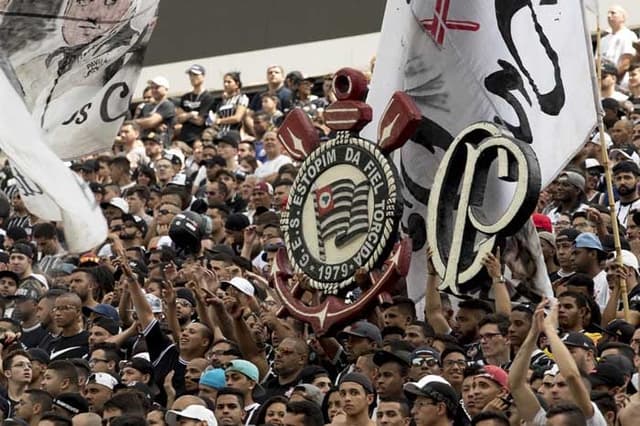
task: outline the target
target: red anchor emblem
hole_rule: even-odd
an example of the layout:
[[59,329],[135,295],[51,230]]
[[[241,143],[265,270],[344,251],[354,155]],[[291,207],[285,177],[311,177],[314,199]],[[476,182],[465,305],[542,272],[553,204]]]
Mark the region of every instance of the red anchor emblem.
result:
[[[411,243],[409,237],[395,243],[402,206],[394,166],[386,156],[403,145],[415,132],[421,120],[421,113],[410,97],[402,92],[394,93],[383,114],[378,127],[378,142],[374,143],[358,137],[358,133],[372,118],[372,109],[363,100],[367,91],[367,80],[359,70],[344,68],[337,72],[332,83],[338,100],[326,109],[324,115],[326,125],[337,132],[334,139],[321,144],[317,131],[306,114],[299,108],[289,113],[278,132],[278,138],[292,158],[303,162],[290,194],[288,204],[281,221],[287,247],[278,252],[272,269],[271,280],[284,305],[282,312],[309,323],[316,334],[322,335],[363,313],[382,298],[389,298],[390,285],[408,273],[411,251]],[[367,270],[370,284],[352,304],[335,294],[355,286],[354,274],[362,268]],[[299,282],[290,286],[290,280],[297,272],[305,275],[310,286],[324,293],[318,304],[304,304],[299,298],[305,290]]]

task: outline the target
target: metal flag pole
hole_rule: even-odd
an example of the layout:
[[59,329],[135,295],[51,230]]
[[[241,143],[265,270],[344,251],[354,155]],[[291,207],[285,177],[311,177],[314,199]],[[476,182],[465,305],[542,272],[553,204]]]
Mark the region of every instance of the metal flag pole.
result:
[[[602,110],[598,115],[598,120],[599,134],[601,149],[601,160],[605,170],[605,177],[607,192],[609,212],[610,213],[616,258],[616,263],[623,268],[623,263],[621,249],[621,244],[617,217],[615,209],[615,201],[614,197],[611,170],[609,166],[609,158],[605,138],[605,133]],[[601,28],[599,18],[597,22],[596,39],[596,50],[597,54],[596,61],[596,68],[598,84],[600,84],[602,76],[601,34]],[[625,279],[620,279],[619,285],[621,290],[620,294],[623,304],[624,317],[627,322],[630,322],[628,295],[627,285]]]

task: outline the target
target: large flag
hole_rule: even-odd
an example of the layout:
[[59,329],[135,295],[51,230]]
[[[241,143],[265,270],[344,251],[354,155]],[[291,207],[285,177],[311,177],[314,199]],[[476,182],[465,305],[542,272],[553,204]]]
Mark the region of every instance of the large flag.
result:
[[[593,63],[580,0],[532,2],[528,0],[499,0],[483,2],[467,0],[388,0],[368,103],[374,107],[374,122],[364,131],[366,136],[373,138],[379,117],[394,90],[403,90],[415,100],[423,115],[423,123],[413,139],[404,146],[395,160],[403,177],[405,205],[403,227],[414,239],[414,251],[408,283],[409,295],[416,300],[422,299],[424,292],[427,204],[436,169],[453,139],[466,127],[475,122],[488,121],[502,124],[517,138],[531,145],[539,160],[543,184],[548,183],[580,148],[596,123]],[[489,217],[496,216],[512,193],[501,187],[493,191],[495,202],[486,203]],[[548,293],[548,287],[539,290]]]
[[60,159],[70,159],[109,149],[126,114],[141,66],[145,49],[156,21],[159,0],[80,1],[76,0],[0,0],[0,42],[2,75],[0,81],[3,97],[0,137],[0,148],[8,155],[21,194],[29,211],[43,219],[63,222],[67,244],[75,252],[87,250],[101,243],[106,237],[106,224],[90,190]]

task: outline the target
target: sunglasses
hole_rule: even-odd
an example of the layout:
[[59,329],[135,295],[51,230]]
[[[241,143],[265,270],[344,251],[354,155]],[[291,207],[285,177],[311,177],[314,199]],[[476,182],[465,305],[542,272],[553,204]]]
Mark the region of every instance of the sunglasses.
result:
[[438,363],[436,359],[432,358],[425,358],[420,357],[416,358],[413,358],[411,362],[413,366],[424,366],[433,367],[437,365],[438,365]]

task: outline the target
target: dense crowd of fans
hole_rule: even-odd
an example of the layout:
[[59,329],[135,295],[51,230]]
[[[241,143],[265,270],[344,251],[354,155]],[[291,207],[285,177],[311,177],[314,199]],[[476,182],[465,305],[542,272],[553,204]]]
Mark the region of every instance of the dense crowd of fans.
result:
[[[530,295],[532,303],[512,303],[518,283],[529,283],[535,273],[532,262],[506,248],[482,259],[490,282],[491,300],[457,300],[438,290],[440,280],[426,251],[424,321],[400,281],[393,299],[372,308],[341,329],[320,337],[306,324],[281,312],[282,302],[268,283],[276,252],[285,247],[279,221],[299,165],[284,152],[275,132],[286,114],[296,107],[306,112],[324,141],[333,135],[322,119],[325,108],[335,101],[329,75],[315,93],[316,80],[272,65],[266,70],[267,90],[250,98],[243,91],[239,73],[225,73],[222,100],[205,90],[206,69],[196,63],[186,71],[194,90],[176,99],[169,99],[170,82],[164,77],[154,78],[115,141],[113,151],[73,163],[70,167],[88,182],[108,221],[109,238],[102,246],[81,255],[66,252],[60,227],[37,218],[26,209],[9,170],[5,170],[4,195],[0,199],[0,226],[4,249],[0,254],[0,349],[1,353],[0,412],[5,425],[191,425],[348,426],[533,425],[633,426],[640,413],[640,267],[640,67],[637,37],[624,26],[624,11],[615,7],[608,12],[612,33],[603,40],[604,69],[601,84],[606,131],[603,141],[596,133],[552,184],[542,191],[534,218],[555,300]],[[604,168],[600,162],[601,143],[609,150],[616,199],[610,202],[604,189]],[[621,267],[615,258],[609,203],[615,209],[623,251]],[[306,289],[301,300],[318,299],[302,275],[293,278]],[[625,286],[630,310],[626,315],[621,304]]]

